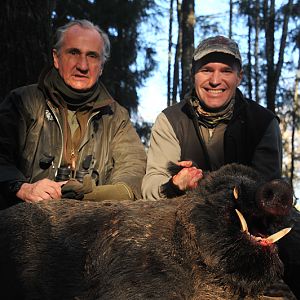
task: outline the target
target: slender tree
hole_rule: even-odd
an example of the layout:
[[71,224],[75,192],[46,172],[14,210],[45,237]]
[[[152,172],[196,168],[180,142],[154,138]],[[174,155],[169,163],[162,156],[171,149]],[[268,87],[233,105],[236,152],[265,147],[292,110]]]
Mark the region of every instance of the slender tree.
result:
[[181,57],[182,85],[181,98],[190,90],[192,85],[191,78],[191,65],[192,57],[194,49],[194,37],[195,15],[195,7],[194,0],[183,0],[182,3],[182,21],[181,19],[182,25],[181,24],[182,32],[182,53]]
[[267,102],[267,106],[271,111],[275,112],[275,104],[276,92],[282,68],[283,65],[284,51],[286,45],[286,41],[288,29],[288,24],[289,18],[291,14],[293,4],[293,0],[289,0],[285,10],[283,23],[281,36],[280,41],[280,46],[277,63],[275,64],[274,60],[275,56],[275,0],[268,0],[264,0],[263,3],[264,25],[265,35],[265,52],[267,64],[266,66],[267,70],[267,74],[266,75],[267,79],[266,94]]
[[299,94],[298,87],[300,80],[300,54],[299,56],[298,67],[295,78],[295,84],[294,93],[293,104],[292,119],[292,123],[291,144],[291,155],[290,153],[291,159],[290,177],[290,181],[291,185],[293,185],[295,170],[295,158],[296,154],[295,147],[295,137],[296,131],[299,126],[297,126],[297,120],[299,120],[299,108],[300,110],[299,101]]
[[230,39],[232,36],[232,30],[233,14],[233,1],[231,0],[229,2],[229,33],[228,35]]
[[[299,129],[300,111],[300,95],[299,91],[300,77],[300,28],[297,28],[294,34],[293,39],[295,43],[295,48],[298,52],[298,64],[296,68],[294,91],[293,103],[292,118],[292,122],[291,145],[291,152],[290,156],[291,158],[290,177],[290,181],[293,186],[295,175],[295,162],[300,159],[300,155],[296,150],[296,133]],[[292,15],[293,19],[299,17],[300,9],[300,0],[293,6]]]
[[[252,20],[250,13],[248,16],[248,51],[247,55],[248,61],[248,69],[247,67],[248,75],[248,82],[247,80],[248,86],[248,95],[251,100],[252,98],[252,59]],[[249,5],[250,6],[250,0],[248,3]],[[252,9],[251,8],[251,7],[248,8]]]
[[[177,0],[177,13],[178,31],[176,48],[174,60],[173,74],[173,78],[172,99],[172,104],[175,104],[177,101],[177,97],[178,91],[180,88],[179,83],[180,85],[179,76],[179,72],[180,68],[179,65],[181,57],[182,47],[182,36],[181,21],[182,17],[181,8],[181,4],[180,0]],[[179,90],[179,94],[180,94],[180,92]]]
[[171,102],[171,70],[172,52],[172,37],[173,13],[173,4],[174,0],[170,0],[169,17],[169,25],[168,44],[168,68],[167,81],[168,79],[167,86],[167,106],[170,106]]
[[254,68],[254,76],[255,94],[255,98],[256,102],[260,103],[260,95],[259,90],[260,84],[259,61],[259,46],[260,26],[260,0],[256,0],[255,3],[255,33],[254,52],[254,57],[255,61]]

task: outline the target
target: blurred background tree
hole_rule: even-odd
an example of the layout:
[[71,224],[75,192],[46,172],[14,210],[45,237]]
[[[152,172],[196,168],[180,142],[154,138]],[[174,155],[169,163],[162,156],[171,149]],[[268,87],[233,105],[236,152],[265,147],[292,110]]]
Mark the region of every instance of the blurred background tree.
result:
[[0,77],[1,87],[0,100],[2,100],[7,93],[14,88],[24,85],[36,82],[42,69],[49,60],[51,52],[50,53],[51,37],[52,33],[51,28],[51,13],[54,8],[54,0],[48,0],[43,1],[33,0],[26,0],[22,1],[12,0],[4,0],[0,2],[0,24],[1,28],[0,35],[1,42],[0,46],[1,60]]

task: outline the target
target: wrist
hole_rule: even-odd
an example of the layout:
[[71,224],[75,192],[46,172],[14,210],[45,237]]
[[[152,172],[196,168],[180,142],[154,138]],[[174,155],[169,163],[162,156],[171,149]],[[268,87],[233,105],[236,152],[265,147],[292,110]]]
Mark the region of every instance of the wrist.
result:
[[19,192],[22,186],[25,182],[23,181],[14,181],[8,184],[8,190],[9,194],[13,196],[17,196],[18,197]]
[[184,191],[180,190],[178,186],[173,182],[173,177],[171,177],[169,181],[164,184],[160,187],[160,191],[165,197],[170,198],[171,198],[184,195],[185,193]]
[[180,180],[176,179],[178,178],[178,174],[177,174],[173,176],[172,176],[170,180],[170,183],[173,188],[179,190],[183,192],[185,190],[181,188],[180,184]]

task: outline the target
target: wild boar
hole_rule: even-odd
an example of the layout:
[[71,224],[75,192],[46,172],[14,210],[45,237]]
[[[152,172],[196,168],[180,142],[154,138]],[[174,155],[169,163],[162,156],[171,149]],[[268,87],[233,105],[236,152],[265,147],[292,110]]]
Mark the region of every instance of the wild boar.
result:
[[184,196],[166,200],[154,201],[141,200],[135,201],[111,201],[95,202],[68,200],[41,202],[35,204],[23,203],[0,212],[0,259],[1,293],[8,299],[75,299],[79,300],[102,299],[106,300],[129,299],[196,299],[203,300],[255,298],[270,284],[282,276],[283,268],[275,242],[279,237],[272,234],[278,231],[281,237],[289,231],[289,214],[292,206],[293,196],[291,187],[284,180],[276,180],[269,182],[262,182],[260,176],[251,168],[235,164],[222,167],[218,171],[207,173],[198,188]]

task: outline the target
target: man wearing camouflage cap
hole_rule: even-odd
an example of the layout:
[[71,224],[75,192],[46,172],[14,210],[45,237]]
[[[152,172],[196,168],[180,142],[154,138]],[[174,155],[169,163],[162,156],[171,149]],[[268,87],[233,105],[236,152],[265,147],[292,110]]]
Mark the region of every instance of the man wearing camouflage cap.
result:
[[[255,102],[245,98],[238,88],[242,78],[242,61],[238,45],[232,40],[223,36],[216,36],[203,40],[198,46],[193,54],[192,67],[192,74],[194,87],[181,102],[165,109],[158,117],[152,129],[146,174],[143,180],[142,191],[144,197],[148,199],[158,199],[182,194],[188,189],[195,188],[202,177],[202,171],[219,169],[224,164],[235,162],[252,166],[260,172],[267,179],[279,178],[281,174],[282,150],[281,136],[277,118],[273,113]],[[172,177],[168,174],[167,167],[169,161],[177,163],[184,167],[179,173]]]
[[[196,188],[203,175],[203,171],[215,170],[226,164],[235,162],[254,167],[267,180],[281,178],[282,150],[282,143],[278,119],[272,112],[253,101],[245,98],[238,88],[242,78],[242,61],[238,46],[233,40],[222,36],[217,36],[203,40],[198,46],[194,53],[192,63],[192,74],[194,86],[181,102],[165,109],[157,118],[152,130],[148,154],[146,174],[143,179],[142,190],[143,198],[155,200],[173,197],[184,194],[186,190]],[[295,223],[291,234],[280,243],[280,251],[285,269],[285,279],[296,296],[300,299],[299,269],[300,265],[298,257],[300,236],[299,213],[295,211],[294,217]],[[183,167],[176,175],[171,176],[168,170],[168,163],[171,161]]]

